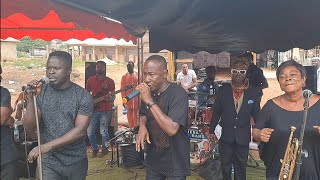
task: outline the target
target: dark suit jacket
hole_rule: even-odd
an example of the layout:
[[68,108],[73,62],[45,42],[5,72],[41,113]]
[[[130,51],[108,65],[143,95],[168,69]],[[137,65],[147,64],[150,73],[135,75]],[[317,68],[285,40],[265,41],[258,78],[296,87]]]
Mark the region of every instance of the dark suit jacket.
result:
[[261,91],[260,89],[250,87],[246,90],[245,90],[242,104],[238,114],[236,111],[235,107],[232,88],[230,84],[223,84],[218,91],[217,97],[214,104],[213,111],[212,120],[210,126],[210,133],[214,133],[214,130],[218,122],[222,128],[222,134],[220,139],[226,143],[231,143],[235,142],[241,145],[248,145],[251,139],[251,133],[250,116],[252,116],[255,120],[260,109]]

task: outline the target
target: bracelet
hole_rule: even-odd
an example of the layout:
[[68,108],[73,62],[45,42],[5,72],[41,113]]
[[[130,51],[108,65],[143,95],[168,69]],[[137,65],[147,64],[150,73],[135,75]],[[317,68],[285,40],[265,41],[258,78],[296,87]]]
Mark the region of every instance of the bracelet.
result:
[[148,103],[146,103],[147,108],[151,109],[150,108],[154,105],[157,104],[153,101],[152,101]]

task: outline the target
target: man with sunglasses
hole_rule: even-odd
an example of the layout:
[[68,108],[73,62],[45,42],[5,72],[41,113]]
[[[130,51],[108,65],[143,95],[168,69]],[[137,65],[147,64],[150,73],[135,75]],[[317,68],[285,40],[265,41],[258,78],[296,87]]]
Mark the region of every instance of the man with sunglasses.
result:
[[231,84],[223,84],[219,89],[213,108],[213,114],[209,134],[206,135],[212,140],[215,140],[214,130],[218,123],[219,123],[222,128],[222,134],[219,143],[223,180],[231,180],[231,174],[232,164],[234,167],[234,179],[246,180],[246,170],[249,148],[249,143],[251,139],[251,132],[250,119],[251,115],[255,119],[260,109],[260,104],[259,91],[252,87],[249,87],[249,81],[246,75],[248,67],[248,60],[245,56],[241,56],[231,66]]

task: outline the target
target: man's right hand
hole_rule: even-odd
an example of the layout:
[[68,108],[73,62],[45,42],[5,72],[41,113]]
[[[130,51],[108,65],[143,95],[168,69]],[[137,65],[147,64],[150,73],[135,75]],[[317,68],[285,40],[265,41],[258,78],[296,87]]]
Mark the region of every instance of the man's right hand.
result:
[[35,93],[39,84],[39,81],[37,80],[33,80],[29,82],[28,81],[26,91],[28,94],[31,93]]
[[144,141],[146,140],[148,144],[151,144],[149,137],[149,134],[146,127],[144,126],[142,126],[140,125],[138,134],[136,140],[136,151],[139,152],[140,152],[140,150],[145,148],[144,145]]
[[271,135],[274,130],[275,129],[267,128],[262,128],[264,129],[260,130],[260,140],[263,142],[269,142]]

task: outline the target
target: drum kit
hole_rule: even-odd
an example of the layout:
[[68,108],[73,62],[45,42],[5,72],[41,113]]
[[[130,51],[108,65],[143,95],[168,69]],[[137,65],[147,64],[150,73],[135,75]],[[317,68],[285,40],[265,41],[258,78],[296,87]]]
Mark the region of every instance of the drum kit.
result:
[[212,107],[199,107],[198,102],[198,95],[209,95],[209,93],[195,92],[188,92],[188,94],[192,94],[196,95],[195,98],[196,96],[195,100],[189,100],[188,116],[189,124],[189,128],[195,129],[199,129],[204,130],[203,134],[204,133],[209,130],[209,126],[211,122],[212,114]]
[[[212,117],[213,109],[212,107],[203,106],[199,106],[198,99],[199,95],[210,95],[209,93],[195,92],[188,92],[189,95],[194,95],[188,97],[195,97],[194,99],[190,99],[189,102],[188,115],[189,125],[188,134],[190,141],[190,161],[192,165],[200,165],[204,163],[209,157],[215,157],[215,158],[219,157],[216,142],[212,142],[207,138],[206,133],[209,132],[209,128],[211,121]],[[203,161],[200,159],[202,159],[200,153],[203,149],[203,144],[207,142],[210,144],[210,152],[208,157]]]

